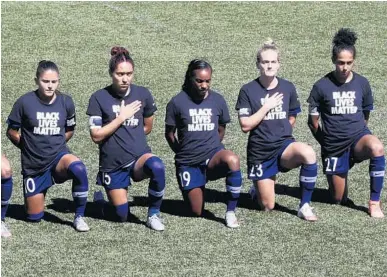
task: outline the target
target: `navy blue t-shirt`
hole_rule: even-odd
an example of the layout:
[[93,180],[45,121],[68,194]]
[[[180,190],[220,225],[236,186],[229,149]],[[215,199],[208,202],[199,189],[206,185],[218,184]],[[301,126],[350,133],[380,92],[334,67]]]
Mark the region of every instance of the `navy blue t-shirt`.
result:
[[307,102],[309,103],[309,111],[311,115],[321,115],[323,139],[322,144],[322,152],[326,157],[338,156],[344,151],[353,143],[357,136],[367,129],[364,116],[363,111],[369,111],[373,109],[373,95],[368,80],[364,77],[354,72],[352,80],[347,83],[339,83],[334,76],[334,72],[330,72],[314,84]]
[[130,84],[130,93],[122,98],[113,91],[112,86],[109,86],[97,91],[90,97],[88,109],[86,113],[90,116],[90,122],[91,128],[95,128],[102,127],[108,124],[118,116],[120,111],[121,101],[124,100],[126,105],[138,100],[142,102],[141,108],[135,115],[128,119],[109,137],[104,140],[99,146],[99,163],[100,171],[107,172],[111,172],[116,170],[136,159],[145,153],[152,152],[147,143],[144,128],[144,118],[152,116],[157,109],[153,98],[149,90],[144,87]]
[[165,121],[166,125],[172,126],[176,126],[179,145],[179,150],[175,156],[176,165],[196,165],[205,161],[212,152],[217,149],[223,147],[219,136],[218,129],[219,125],[224,125],[230,122],[230,117],[228,108],[225,100],[222,95],[214,91],[210,90],[208,96],[200,102],[194,102],[186,92],[182,91],[171,99],[167,105],[166,110],[166,117]]
[[283,143],[287,139],[292,139],[292,127],[288,119],[290,115],[295,115],[301,111],[296,89],[292,83],[282,78],[278,78],[278,85],[273,89],[268,90],[260,84],[258,78],[242,86],[240,90],[237,102],[235,107],[238,112],[239,117],[249,117],[258,111],[263,105],[267,94],[270,97],[277,92],[283,94],[282,104],[269,111],[265,117],[255,128],[250,131],[248,140],[247,151],[247,158],[248,164],[257,164],[272,158],[278,153]]
[[44,171],[50,166],[59,152],[69,151],[66,145],[66,140],[65,136],[66,128],[75,127],[76,123],[74,102],[70,96],[62,93],[57,93],[56,98],[53,103],[49,104],[42,102],[38,96],[36,91],[31,91],[20,97],[15,103],[7,121],[11,128],[21,129],[21,142],[20,140],[21,150],[22,174],[28,176],[34,175]]

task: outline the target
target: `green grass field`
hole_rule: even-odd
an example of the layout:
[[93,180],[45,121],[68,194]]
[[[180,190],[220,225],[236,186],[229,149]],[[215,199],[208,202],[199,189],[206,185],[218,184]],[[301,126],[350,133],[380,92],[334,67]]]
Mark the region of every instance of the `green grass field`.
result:
[[[214,68],[212,87],[223,92],[233,117],[225,136],[225,146],[241,156],[243,173],[246,178],[245,151],[247,137],[240,130],[234,108],[240,86],[257,76],[254,59],[257,48],[267,37],[273,38],[281,48],[281,76],[294,82],[299,92],[303,110],[294,131],[297,140],[311,144],[318,154],[320,149],[307,128],[307,97],[314,82],[333,68],[330,59],[332,35],[341,27],[352,27],[358,34],[356,71],[368,78],[374,91],[376,109],[372,114],[369,124],[372,131],[386,144],[387,130],[384,121],[387,115],[386,78],[387,4],[374,2],[301,2],[167,2],[3,2],[1,6],[1,151],[9,156],[14,172],[14,188],[7,220],[13,236],[1,242],[1,276],[387,276],[387,220],[373,220],[365,213],[369,195],[368,162],[352,168],[349,179],[349,196],[359,207],[355,209],[327,204],[327,183],[320,170],[313,204],[320,220],[312,225],[295,217],[298,201],[298,169],[279,176],[276,199],[279,209],[269,213],[258,212],[246,197],[250,183],[245,177],[243,191],[237,213],[242,224],[239,230],[228,229],[223,225],[225,184],[223,180],[209,183],[206,208],[215,216],[208,218],[190,218],[181,216],[182,200],[175,178],[172,152],[164,139],[165,104],[180,90],[188,62],[194,58],[206,58]],[[109,83],[108,64],[110,48],[115,45],[127,46],[136,64],[135,83],[151,88],[159,109],[153,130],[148,139],[153,151],[165,161],[167,168],[167,186],[162,212],[167,228],[163,233],[154,232],[145,227],[147,182],[136,183],[129,191],[132,213],[139,218],[139,222],[121,224],[95,218],[93,214],[92,194],[98,188],[93,184],[98,168],[98,151],[88,134],[88,120],[85,114],[89,97],[93,92]],[[88,166],[90,186],[87,219],[92,231],[78,234],[72,227],[71,182],[51,187],[46,199],[46,217],[40,224],[32,224],[24,221],[19,151],[7,140],[5,121],[16,99],[27,91],[35,88],[33,79],[38,61],[49,58],[59,65],[61,72],[61,90],[70,93],[76,102],[78,128],[69,146]],[[385,192],[381,200],[387,201]]]

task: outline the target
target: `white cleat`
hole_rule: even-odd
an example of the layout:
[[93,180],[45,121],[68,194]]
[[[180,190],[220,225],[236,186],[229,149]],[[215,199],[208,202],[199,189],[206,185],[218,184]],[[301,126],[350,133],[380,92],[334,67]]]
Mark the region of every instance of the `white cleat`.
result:
[[80,232],[86,232],[90,230],[89,226],[88,225],[85,221],[83,217],[81,216],[77,216],[74,220],[73,225],[76,230]]
[[2,237],[6,238],[11,237],[11,233],[7,227],[5,222],[3,221],[1,221],[1,237]]
[[237,218],[234,211],[227,211],[225,217],[226,226],[230,228],[238,228],[240,226],[238,222]]
[[153,216],[148,217],[146,224],[148,227],[156,231],[164,231],[165,227],[161,220],[160,216],[157,214],[151,215]]
[[310,203],[306,203],[301,207],[299,209],[297,215],[298,217],[307,221],[312,221],[312,222],[317,220],[317,216],[314,214],[313,209],[309,204]]

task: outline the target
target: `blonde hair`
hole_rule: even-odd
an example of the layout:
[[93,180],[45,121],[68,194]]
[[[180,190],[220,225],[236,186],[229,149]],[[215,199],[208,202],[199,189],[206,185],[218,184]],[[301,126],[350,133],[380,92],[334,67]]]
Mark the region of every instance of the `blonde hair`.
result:
[[279,59],[279,49],[277,45],[271,38],[267,38],[267,39],[259,49],[258,49],[256,57],[256,62],[259,63],[260,59],[260,57],[261,53],[267,50],[274,50],[278,55],[278,61]]

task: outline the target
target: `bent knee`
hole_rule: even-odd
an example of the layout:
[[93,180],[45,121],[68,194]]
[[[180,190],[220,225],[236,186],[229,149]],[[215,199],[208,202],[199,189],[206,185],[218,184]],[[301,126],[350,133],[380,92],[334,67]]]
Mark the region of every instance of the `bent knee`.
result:
[[240,167],[240,160],[238,156],[233,153],[233,154],[228,156],[227,159],[227,163],[230,169],[234,170],[238,170]]
[[304,163],[307,164],[312,164],[316,163],[317,159],[316,158],[316,154],[312,147],[308,145],[305,145],[303,151],[303,155]]
[[1,173],[1,178],[7,179],[12,177],[12,170],[10,166],[3,166],[2,164]]
[[384,148],[382,143],[380,142],[378,143],[376,143],[372,144],[370,148],[372,156],[375,157],[379,157],[384,155]]
[[266,211],[270,211],[274,209],[275,205],[275,201],[262,200],[260,201],[260,205],[262,209],[262,210]]

